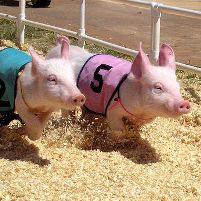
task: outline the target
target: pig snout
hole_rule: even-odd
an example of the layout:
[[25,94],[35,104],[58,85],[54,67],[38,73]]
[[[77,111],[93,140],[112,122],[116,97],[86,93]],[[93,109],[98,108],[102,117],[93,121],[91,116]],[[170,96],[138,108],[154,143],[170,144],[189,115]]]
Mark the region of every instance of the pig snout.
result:
[[72,97],[72,104],[76,106],[80,106],[84,105],[86,99],[84,95],[82,94],[78,94]]
[[182,101],[178,104],[177,109],[178,113],[182,114],[186,114],[190,112],[190,107],[191,109],[190,104],[188,101],[184,100]]

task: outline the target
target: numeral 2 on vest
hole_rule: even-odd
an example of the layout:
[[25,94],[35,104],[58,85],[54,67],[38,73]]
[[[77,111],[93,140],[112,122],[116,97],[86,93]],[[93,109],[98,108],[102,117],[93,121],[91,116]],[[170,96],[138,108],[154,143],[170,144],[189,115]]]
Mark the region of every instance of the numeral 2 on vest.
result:
[[101,74],[99,74],[100,69],[101,70],[104,70],[109,71],[112,67],[108,65],[104,64],[100,64],[102,65],[98,66],[94,73],[94,80],[98,81],[98,85],[96,86],[93,81],[92,81],[90,85],[92,89],[95,93],[100,93],[102,89],[103,85],[103,78]]
[[[6,88],[5,89],[5,84],[0,78],[0,99],[2,98],[5,92]],[[0,108],[1,107],[10,107],[10,103],[8,101],[4,101],[0,100]]]

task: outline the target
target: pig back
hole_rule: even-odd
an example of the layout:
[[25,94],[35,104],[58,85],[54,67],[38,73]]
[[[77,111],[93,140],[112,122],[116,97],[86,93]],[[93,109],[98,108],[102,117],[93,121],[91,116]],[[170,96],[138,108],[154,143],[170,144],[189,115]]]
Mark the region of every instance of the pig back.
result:
[[86,109],[87,109],[93,113],[101,115],[106,116],[107,111],[108,107],[113,100],[119,88],[129,73],[131,69],[131,62],[109,55],[97,54],[99,55],[94,55],[87,60],[83,66],[78,76],[77,82],[77,86],[84,95],[85,95],[86,99],[85,105]]
[[32,57],[27,54],[14,48],[7,48],[0,51],[0,112],[5,112],[12,111],[14,110],[14,106],[16,93],[16,84],[17,78],[19,71],[23,69],[26,64],[32,61]]

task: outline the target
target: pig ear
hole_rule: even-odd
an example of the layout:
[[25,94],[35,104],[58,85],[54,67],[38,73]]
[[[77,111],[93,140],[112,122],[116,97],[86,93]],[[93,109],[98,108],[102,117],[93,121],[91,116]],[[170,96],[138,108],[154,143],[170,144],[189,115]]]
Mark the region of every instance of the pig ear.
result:
[[70,43],[69,39],[65,36],[58,36],[56,40],[56,45],[62,44],[63,39],[64,40],[69,44],[70,44]]
[[69,41],[65,40],[62,40],[61,43],[61,57],[66,60],[68,60],[69,54]]
[[173,50],[169,45],[165,44],[164,43],[161,47],[159,55],[159,65],[162,66],[166,66],[173,69],[174,70],[176,70],[175,57],[174,51]]
[[29,48],[30,55],[31,53],[32,61],[32,72],[36,73],[35,72],[37,71],[37,67],[41,65],[40,64],[44,61],[35,51],[31,45]]
[[140,47],[139,51],[132,64],[131,71],[135,76],[137,79],[141,78],[144,71],[146,70],[147,66],[151,65],[151,64],[148,57],[147,56],[144,52],[141,47],[141,41],[140,43]]

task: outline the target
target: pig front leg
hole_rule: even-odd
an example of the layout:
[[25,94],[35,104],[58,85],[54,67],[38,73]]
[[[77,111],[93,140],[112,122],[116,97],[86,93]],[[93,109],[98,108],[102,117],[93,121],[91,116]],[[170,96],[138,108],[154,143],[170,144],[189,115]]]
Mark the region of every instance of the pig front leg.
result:
[[[43,113],[39,115],[37,115],[30,111],[26,104],[24,102],[22,96],[21,91],[22,90],[17,90],[17,93],[15,102],[15,106],[16,110],[20,116],[21,118],[25,123],[26,127],[20,130],[23,134],[28,135],[29,139],[34,140],[36,140],[40,138],[42,134],[43,129],[44,129],[49,118],[51,114],[51,112]],[[19,89],[19,87],[17,88]]]
[[35,140],[36,140],[40,138],[48,120],[51,114],[52,113],[45,113],[41,115],[36,115],[25,108],[24,108],[21,106],[20,110],[17,106],[16,108],[20,116],[25,123],[25,128],[22,128],[24,129],[20,131],[22,132],[30,138],[28,139]]
[[126,135],[126,131],[125,126],[122,120],[122,115],[119,115],[115,113],[112,112],[108,114],[107,117],[108,124],[111,130],[110,136],[111,140],[115,143],[119,143],[124,142],[124,141]]
[[124,124],[122,120],[122,117],[117,115],[108,114],[107,116],[107,120],[110,128],[112,129],[110,130],[117,131],[123,131],[124,129]]

